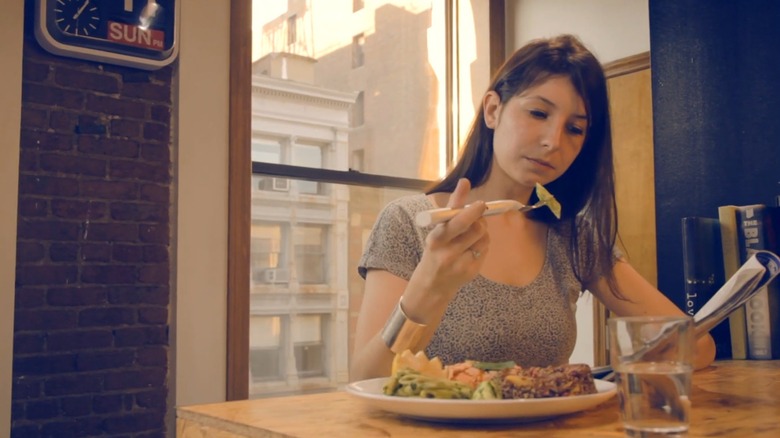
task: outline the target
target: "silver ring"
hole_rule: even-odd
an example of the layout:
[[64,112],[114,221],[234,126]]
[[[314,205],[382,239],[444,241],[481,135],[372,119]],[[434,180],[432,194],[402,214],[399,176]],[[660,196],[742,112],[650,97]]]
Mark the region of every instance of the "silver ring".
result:
[[471,252],[474,258],[475,259],[479,259],[480,255],[481,257],[481,252],[473,249],[471,249]]

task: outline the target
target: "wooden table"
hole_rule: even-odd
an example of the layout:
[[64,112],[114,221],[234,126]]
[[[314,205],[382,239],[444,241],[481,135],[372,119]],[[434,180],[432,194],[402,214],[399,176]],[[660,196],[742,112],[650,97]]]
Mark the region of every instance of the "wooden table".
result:
[[[472,426],[439,424],[409,420],[365,406],[361,400],[345,392],[333,392],[321,394],[283,397],[182,407],[177,409],[177,438],[293,437],[510,437],[574,438],[579,437],[624,437],[624,431],[620,422],[616,397],[594,409],[567,416],[545,421],[507,425],[486,425]],[[688,437],[780,437],[780,361],[722,361],[694,374],[692,400],[691,427]]]

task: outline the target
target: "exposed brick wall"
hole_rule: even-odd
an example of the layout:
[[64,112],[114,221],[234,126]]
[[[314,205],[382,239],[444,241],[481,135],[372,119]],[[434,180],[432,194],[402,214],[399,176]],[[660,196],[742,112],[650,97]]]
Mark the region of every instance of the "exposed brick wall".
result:
[[170,276],[171,122],[171,67],[149,72],[54,56],[40,49],[27,22],[24,45],[21,130],[11,436],[16,437],[77,437],[90,436],[165,437],[168,392]]

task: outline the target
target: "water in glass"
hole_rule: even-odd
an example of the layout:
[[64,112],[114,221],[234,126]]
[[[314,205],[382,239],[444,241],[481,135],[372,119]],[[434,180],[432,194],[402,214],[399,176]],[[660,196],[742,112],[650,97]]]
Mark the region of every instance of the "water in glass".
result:
[[689,396],[691,385],[691,365],[675,363],[640,363],[622,364],[617,367],[617,377],[618,393],[624,425],[628,436],[640,437],[684,434],[688,431],[690,408]]

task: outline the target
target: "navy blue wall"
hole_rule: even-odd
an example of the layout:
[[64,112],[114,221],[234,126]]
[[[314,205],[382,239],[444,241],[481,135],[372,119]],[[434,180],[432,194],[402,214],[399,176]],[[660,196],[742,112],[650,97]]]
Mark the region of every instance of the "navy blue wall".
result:
[[658,287],[682,308],[683,293],[681,218],[688,216],[717,217],[717,206],[725,204],[773,203],[780,189],[780,1],[770,0],[649,0],[653,107],[658,275]]

